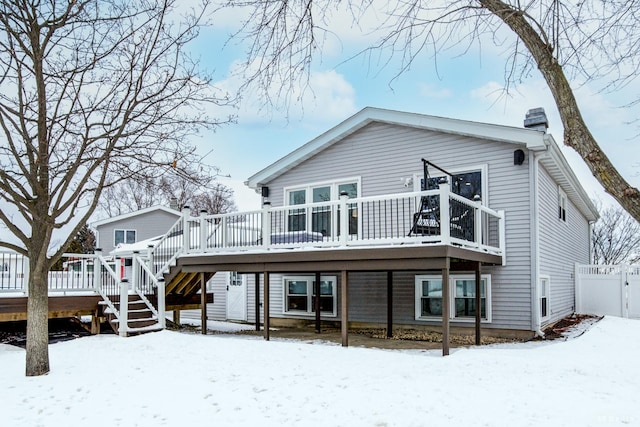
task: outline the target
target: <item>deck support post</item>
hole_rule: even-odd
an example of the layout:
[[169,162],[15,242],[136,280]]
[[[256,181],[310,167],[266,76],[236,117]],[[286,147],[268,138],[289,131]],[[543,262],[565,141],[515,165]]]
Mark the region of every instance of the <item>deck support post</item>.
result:
[[90,332],[93,336],[94,335],[100,334],[100,308],[96,307],[93,312],[91,320],[91,328]]
[[449,322],[450,314],[450,287],[449,280],[450,260],[447,256],[445,266],[442,270],[442,352],[443,356],[449,355],[450,343],[450,326]]
[[206,281],[204,272],[200,272],[201,301],[201,333],[205,335],[207,334],[207,302]]
[[476,310],[475,315],[475,345],[481,345],[481,287],[481,264],[478,260],[475,267],[475,306]]
[[[162,329],[166,329],[166,289],[164,277],[160,277],[157,282],[157,301],[158,321],[159,325]],[[179,314],[178,319],[179,321]]]
[[176,325],[180,325],[181,324],[180,317],[180,310],[178,309],[174,309],[173,312],[173,321]]
[[386,334],[387,338],[393,338],[393,272],[388,270],[387,275],[387,329]]
[[265,271],[263,274],[264,278],[264,292],[263,309],[264,315],[263,313],[264,319],[263,321],[264,325],[264,339],[268,341],[270,338],[270,330],[269,307],[269,272]]
[[348,344],[348,272],[344,269],[341,274],[341,330],[342,346],[347,348]]
[[315,294],[314,308],[315,314],[315,333],[321,333],[321,306],[320,302],[321,286],[320,287],[321,281],[321,273],[316,271],[315,276],[314,292]]
[[255,316],[255,330],[260,332],[260,303],[259,305],[260,299],[260,274],[255,272],[254,279],[255,283],[254,284],[254,296],[255,304],[254,302]]

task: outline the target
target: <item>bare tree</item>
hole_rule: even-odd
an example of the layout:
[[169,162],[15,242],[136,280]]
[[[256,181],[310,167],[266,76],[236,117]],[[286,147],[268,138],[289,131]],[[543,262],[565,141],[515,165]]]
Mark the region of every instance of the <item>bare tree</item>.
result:
[[[145,174],[161,166],[170,167],[175,160],[190,162],[195,149],[188,145],[185,137],[203,126],[211,127],[221,123],[207,115],[207,106],[228,102],[211,85],[211,78],[201,72],[196,61],[187,54],[186,47],[197,35],[203,20],[204,9],[177,10],[175,0],[3,0],[0,4],[0,197],[4,206],[0,213],[0,220],[22,244],[0,241],[0,245],[29,257],[29,265],[26,373],[29,377],[49,372],[47,271],[60,257],[95,209],[104,189],[122,180]],[[54,232],[64,233],[63,244],[51,254],[47,252]]]
[[[463,54],[476,44],[480,45],[489,37],[491,42],[503,47],[512,43],[505,65],[507,87],[527,77],[537,68],[545,80],[553,96],[564,127],[564,143],[577,151],[600,183],[636,220],[640,222],[640,192],[629,184],[618,172],[601,149],[584,121],[569,81],[573,78],[586,82],[600,82],[603,90],[621,90],[638,77],[640,57],[640,32],[636,31],[640,23],[640,5],[634,1],[612,0],[591,0],[576,2],[553,0],[533,0],[528,2],[495,0],[462,0],[449,2],[408,0],[381,2],[369,0],[363,2],[332,0],[307,0],[298,2],[263,0],[229,1],[227,7],[248,7],[251,16],[236,35],[249,40],[248,60],[244,68],[249,82],[256,83],[264,89],[276,84],[281,88],[278,94],[285,97],[294,92],[289,90],[290,85],[308,83],[309,70],[315,56],[321,53],[323,40],[331,34],[330,15],[341,7],[352,14],[355,27],[367,9],[375,8],[380,19],[377,31],[381,36],[379,42],[364,50],[361,54],[376,54],[383,64],[390,64],[395,57],[399,64],[398,77],[416,63],[416,59],[434,59],[453,48],[461,49]],[[270,101],[269,92],[264,90],[266,101]]]
[[612,206],[603,208],[600,201],[593,202],[599,207],[600,219],[594,224],[592,232],[593,260],[594,264],[606,264],[635,263],[640,262],[640,224],[621,208]]
[[200,193],[193,196],[190,203],[195,212],[203,210],[210,214],[220,214],[233,212],[237,210],[233,197],[234,191],[229,187],[221,183],[216,183],[209,188],[205,189]]

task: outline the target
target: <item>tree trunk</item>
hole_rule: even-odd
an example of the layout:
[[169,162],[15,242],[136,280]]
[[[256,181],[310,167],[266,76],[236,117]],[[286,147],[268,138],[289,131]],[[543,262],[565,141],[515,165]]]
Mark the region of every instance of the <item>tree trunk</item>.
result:
[[601,149],[582,118],[578,105],[568,81],[561,66],[553,55],[553,48],[542,40],[540,36],[527,20],[521,11],[516,9],[500,0],[479,0],[480,4],[507,24],[527,47],[552,93],[564,127],[564,143],[578,152],[584,160],[594,176],[603,186],[606,192],[613,196],[620,204],[636,221],[640,222],[640,192],[626,182]]
[[37,376],[47,374],[50,369],[48,349],[48,267],[46,261],[46,256],[40,257],[34,256],[29,259],[30,270],[28,287],[27,324],[26,369],[26,376]]

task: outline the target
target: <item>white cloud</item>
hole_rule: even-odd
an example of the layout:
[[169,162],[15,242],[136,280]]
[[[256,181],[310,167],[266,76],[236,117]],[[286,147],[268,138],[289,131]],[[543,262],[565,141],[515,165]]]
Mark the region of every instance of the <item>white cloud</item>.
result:
[[[241,124],[246,125],[261,123],[283,123],[287,120],[298,120],[304,118],[305,122],[322,123],[331,123],[343,119],[356,111],[355,90],[343,75],[333,70],[310,72],[307,86],[296,86],[288,88],[289,82],[273,81],[265,94],[276,103],[276,108],[266,105],[263,88],[259,88],[254,85],[247,87],[240,93],[241,99],[236,113]],[[214,83],[219,89],[235,94],[242,86],[245,81],[242,74],[237,71],[243,66],[240,62],[236,62],[231,66],[228,79]]]
[[418,87],[421,95],[427,98],[442,99],[452,98],[452,92],[447,88],[440,88],[433,84],[429,83],[419,83]]

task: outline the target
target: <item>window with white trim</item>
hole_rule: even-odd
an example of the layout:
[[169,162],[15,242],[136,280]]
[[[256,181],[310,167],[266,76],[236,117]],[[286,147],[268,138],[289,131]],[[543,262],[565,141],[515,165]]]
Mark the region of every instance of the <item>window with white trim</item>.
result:
[[[415,316],[416,320],[437,320],[442,318],[442,302],[443,288],[441,275],[419,275],[415,277],[416,293],[416,309]],[[474,320],[476,315],[475,286],[475,275],[450,275],[450,318],[458,320]],[[481,275],[481,298],[480,309],[482,321],[491,322],[491,305],[490,290],[491,284],[490,275]]]
[[550,316],[549,298],[550,292],[550,276],[540,276],[539,283],[539,293],[540,315],[540,319],[543,321],[548,320]]
[[[353,178],[334,182],[311,184],[303,187],[285,188],[285,199],[288,206],[303,205],[307,203],[319,203],[339,200],[341,192],[346,192],[349,198],[355,198],[359,196],[360,178]],[[313,207],[309,216],[306,209],[290,209],[287,214],[287,231],[308,231],[322,233],[323,236],[337,236],[339,232],[339,210],[333,212],[330,205]],[[349,205],[349,234],[357,234],[358,226],[358,220],[357,209],[355,205]]]
[[[286,276],[283,278],[284,290],[284,305],[283,309],[284,313],[291,314],[309,315],[315,313],[315,276]],[[337,299],[336,296],[336,276],[321,276],[320,289],[320,310],[322,314],[336,316]]]
[[114,229],[114,247],[122,243],[125,244],[136,243],[136,230],[118,229]]
[[564,222],[568,221],[567,220],[567,196],[565,192],[559,187],[558,188],[558,218]]

